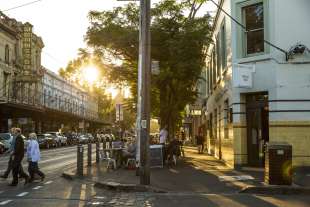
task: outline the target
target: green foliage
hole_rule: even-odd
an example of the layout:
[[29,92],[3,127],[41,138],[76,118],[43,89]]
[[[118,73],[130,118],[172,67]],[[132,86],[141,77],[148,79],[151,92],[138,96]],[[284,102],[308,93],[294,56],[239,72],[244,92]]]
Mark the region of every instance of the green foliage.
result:
[[[151,58],[160,62],[160,75],[152,75],[151,88],[151,107],[153,117],[159,117],[161,126],[168,125],[171,135],[181,122],[185,105],[195,102],[197,95],[196,85],[204,65],[206,53],[203,46],[209,44],[211,31],[210,24],[210,17],[207,15],[197,17],[197,13],[206,0],[165,0],[153,6],[152,11],[151,36]],[[109,68],[107,74],[109,81],[118,84],[125,84],[130,86],[133,97],[128,103],[136,103],[137,97],[137,76],[139,44],[139,7],[135,4],[129,4],[124,7],[117,7],[110,11],[93,11],[89,12],[90,27],[88,29],[85,39],[89,47],[93,49],[95,56]],[[123,60],[121,65],[113,64],[113,59]],[[73,62],[68,65],[69,72],[75,63]]]

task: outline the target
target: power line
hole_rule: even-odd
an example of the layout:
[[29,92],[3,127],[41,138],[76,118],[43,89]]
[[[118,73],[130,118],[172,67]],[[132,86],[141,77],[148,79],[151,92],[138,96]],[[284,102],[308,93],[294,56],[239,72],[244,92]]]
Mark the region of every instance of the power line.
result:
[[65,61],[59,60],[59,59],[54,57],[54,56],[43,50],[42,53],[46,54],[46,55],[57,63],[62,65],[65,64]]
[[[232,20],[237,24],[243,29],[247,32],[249,32],[247,28],[241,23],[236,19],[229,14],[218,4],[213,0],[210,0],[217,8],[225,14]],[[277,46],[265,39],[263,41],[267,44],[280,51],[284,53],[286,57],[286,61],[288,61],[288,52],[285,50]]]
[[37,0],[30,2],[17,6],[7,9],[3,10],[3,12],[5,12],[16,9],[27,6],[32,4],[37,3],[41,1],[44,1],[42,0]]

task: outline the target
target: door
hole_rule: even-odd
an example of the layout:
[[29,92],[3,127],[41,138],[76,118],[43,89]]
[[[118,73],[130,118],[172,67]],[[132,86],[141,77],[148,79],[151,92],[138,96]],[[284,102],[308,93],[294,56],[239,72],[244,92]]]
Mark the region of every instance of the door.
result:
[[246,100],[246,108],[247,130],[247,141],[248,163],[249,166],[258,167],[264,167],[265,148],[265,144],[269,141],[269,124],[268,101],[268,95],[265,93],[260,93],[258,94],[251,94],[247,95]]

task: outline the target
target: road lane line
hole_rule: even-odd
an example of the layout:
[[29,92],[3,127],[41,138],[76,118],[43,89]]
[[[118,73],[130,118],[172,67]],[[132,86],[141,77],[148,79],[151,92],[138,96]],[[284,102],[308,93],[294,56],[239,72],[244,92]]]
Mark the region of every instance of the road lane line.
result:
[[18,193],[17,197],[22,197],[30,193],[28,192],[24,192],[19,194]]
[[37,186],[33,188],[33,190],[37,190],[42,188],[44,186]]
[[13,201],[11,200],[5,200],[7,201],[0,202],[0,205],[5,205]]
[[48,181],[43,184],[47,185],[53,183],[53,181]]

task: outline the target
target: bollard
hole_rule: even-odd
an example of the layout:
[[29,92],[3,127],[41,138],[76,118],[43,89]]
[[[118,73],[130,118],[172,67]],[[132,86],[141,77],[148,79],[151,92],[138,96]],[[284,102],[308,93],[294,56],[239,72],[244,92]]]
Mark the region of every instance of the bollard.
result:
[[83,160],[84,148],[83,146],[79,144],[77,147],[77,175],[79,176],[83,176]]
[[92,164],[92,144],[90,143],[88,143],[88,166],[91,166]]
[[99,157],[100,143],[98,142],[96,142],[96,163],[99,163]]

